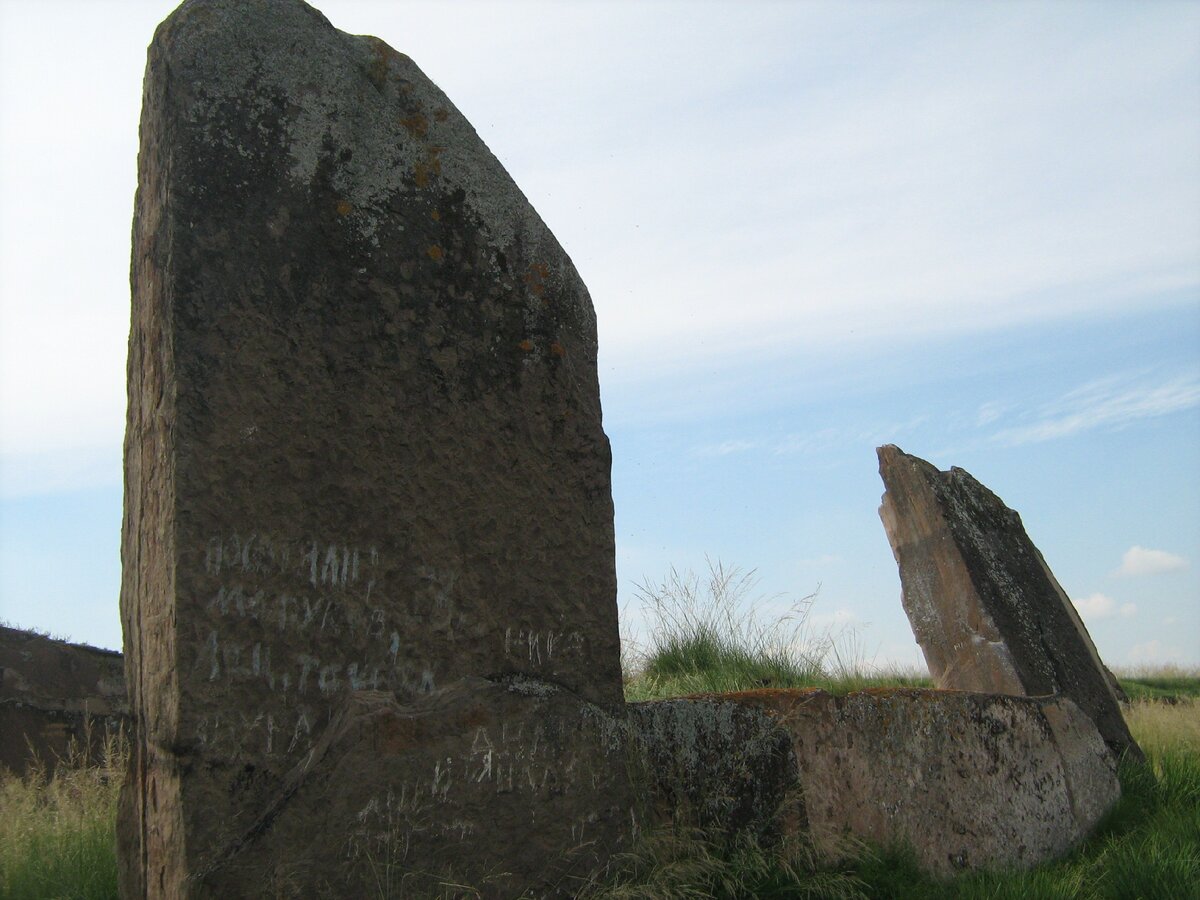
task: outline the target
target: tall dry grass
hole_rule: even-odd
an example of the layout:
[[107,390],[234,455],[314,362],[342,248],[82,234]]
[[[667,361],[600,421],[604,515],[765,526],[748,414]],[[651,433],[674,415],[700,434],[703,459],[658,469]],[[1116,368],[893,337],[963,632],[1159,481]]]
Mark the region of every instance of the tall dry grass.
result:
[[[1149,753],[1160,753],[1170,750],[1188,749],[1200,755],[1200,697],[1181,697],[1169,703],[1160,701],[1136,701],[1128,705],[1124,711],[1127,723],[1141,746]],[[1200,685],[1200,676],[1193,680]]]
[[931,687],[927,672],[871,665],[853,630],[813,627],[810,613],[818,597],[819,589],[787,605],[784,613],[769,614],[780,606],[781,597],[758,595],[756,573],[710,560],[704,576],[672,569],[663,581],[645,580],[635,588],[650,634],[644,643],[627,636],[623,638],[626,701],[635,702],[701,693],[723,693],[764,688],[820,688],[836,694],[876,686]]
[[635,651],[627,667],[646,683],[692,687],[693,691],[736,690],[738,684],[789,686],[805,683],[819,674],[827,648],[820,638],[814,640],[807,626],[809,611],[816,593],[794,602],[786,612],[765,622],[759,616],[759,607],[778,598],[756,597],[756,574],[710,561],[706,577],[672,570],[663,582],[644,581],[635,588],[651,633],[648,646]]
[[90,766],[81,748],[74,748],[52,768],[39,763],[23,776],[0,770],[0,898],[7,900],[45,900],[50,897],[77,900],[110,900],[117,896],[117,869],[115,847],[116,806],[128,748],[122,733],[106,734],[102,764]]

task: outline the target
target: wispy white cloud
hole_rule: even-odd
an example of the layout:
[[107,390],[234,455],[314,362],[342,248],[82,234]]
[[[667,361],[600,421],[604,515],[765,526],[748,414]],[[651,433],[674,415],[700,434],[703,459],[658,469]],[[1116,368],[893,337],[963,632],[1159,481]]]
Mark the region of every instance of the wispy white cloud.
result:
[[1162,550],[1150,549],[1135,545],[1124,553],[1120,567],[1113,573],[1119,576],[1140,576],[1157,574],[1185,569],[1189,566],[1188,560],[1180,556]]
[[707,444],[696,447],[692,450],[693,455],[704,457],[719,457],[746,452],[761,446],[758,441],[746,439],[730,439],[714,444]]
[[1071,600],[1076,608],[1084,618],[1092,620],[1116,617],[1131,618],[1137,614],[1137,605],[1129,603],[1119,605],[1113,598],[1102,593],[1097,592],[1083,598]]
[[860,624],[863,620],[855,611],[845,608],[839,608],[826,612],[821,612],[810,615],[807,623],[818,628],[831,628],[838,629]]
[[889,421],[868,427],[826,427],[806,433],[792,433],[768,443],[770,452],[778,456],[784,456],[801,454],[810,455],[835,449],[841,450],[848,447],[871,448],[887,443],[898,442],[911,435],[931,420],[928,414],[920,414],[903,421]]
[[845,560],[840,555],[827,553],[812,557],[800,559],[796,561],[796,565],[806,567],[829,566],[842,563]]
[[1119,429],[1140,420],[1173,414],[1200,406],[1200,376],[1194,373],[1186,373],[1149,384],[1144,376],[1130,384],[1127,376],[1114,376],[1091,382],[1066,394],[1058,400],[1043,407],[1033,423],[1003,429],[993,434],[993,440],[1008,447],[1057,439],[1100,428]]
[[809,454],[830,449],[843,441],[845,436],[841,429],[834,428],[822,428],[809,433],[798,433],[787,435],[780,439],[773,441],[771,445],[771,452],[776,455]]
[[989,424],[999,419],[1009,407],[1007,404],[993,401],[982,404],[977,411],[976,424],[981,427]]

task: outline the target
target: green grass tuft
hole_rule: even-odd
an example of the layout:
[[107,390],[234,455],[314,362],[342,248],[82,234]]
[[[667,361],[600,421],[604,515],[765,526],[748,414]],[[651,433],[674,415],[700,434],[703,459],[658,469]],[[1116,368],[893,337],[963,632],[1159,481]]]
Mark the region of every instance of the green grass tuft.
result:
[[932,682],[924,672],[874,668],[864,662],[855,645],[853,632],[818,631],[809,626],[809,614],[820,589],[791,604],[774,617],[764,618],[764,610],[781,607],[781,598],[755,596],[756,574],[710,561],[706,578],[672,569],[664,582],[645,581],[636,588],[651,634],[645,649],[626,639],[629,655],[626,660],[625,697],[631,702],[707,693],[725,693],[766,688],[818,688],[837,694],[873,687],[932,687]]
[[703,581],[692,573],[682,575],[674,569],[663,583],[643,582],[636,591],[652,630],[650,646],[633,665],[638,676],[631,680],[634,690],[653,695],[669,692],[733,691],[761,687],[803,687],[822,676],[821,662],[826,650],[821,640],[813,641],[806,629],[807,612],[816,594],[804,598],[767,624],[759,622],[758,607],[777,598],[749,598],[756,584],[754,573],[725,568],[717,561]]
[[1179,677],[1164,677],[1160,678],[1140,677],[1138,678],[1119,678],[1119,682],[1131,701],[1142,700],[1159,700],[1170,703],[1177,702],[1183,699],[1200,697],[1200,677],[1187,678]]

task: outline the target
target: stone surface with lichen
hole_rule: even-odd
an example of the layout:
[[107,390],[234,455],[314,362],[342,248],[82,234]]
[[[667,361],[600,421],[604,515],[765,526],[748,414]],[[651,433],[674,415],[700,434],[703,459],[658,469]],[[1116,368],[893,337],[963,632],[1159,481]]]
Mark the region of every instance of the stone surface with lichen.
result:
[[[594,312],[587,290],[566,253],[465,118],[411,60],[376,38],[347,35],[301,0],[188,0],[160,26],[150,47],[144,90],[133,252],[122,601],[127,681],[137,732],[119,831],[125,895],[205,895],[245,885],[226,876],[221,857],[271,805],[357,693],[385,691],[403,707],[453,688],[465,678],[529,678],[565,691],[555,709],[621,711],[609,444],[601,426]],[[554,848],[549,836],[521,861],[498,858],[508,847],[479,845],[474,866],[530,866]],[[574,802],[591,810],[622,805],[619,777],[601,800],[580,780]],[[314,862],[238,851],[238,867],[283,867]],[[314,827],[335,828],[350,813],[334,797]],[[589,827],[590,839],[613,839],[625,825],[604,817]],[[437,760],[411,757],[412,779],[428,778]]]

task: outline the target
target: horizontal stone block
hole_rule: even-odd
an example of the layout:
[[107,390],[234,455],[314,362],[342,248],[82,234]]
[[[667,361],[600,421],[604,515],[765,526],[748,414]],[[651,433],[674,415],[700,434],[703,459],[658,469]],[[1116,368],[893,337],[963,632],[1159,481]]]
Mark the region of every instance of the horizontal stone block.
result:
[[922,866],[940,875],[981,868],[1029,868],[1064,854],[1087,837],[1120,795],[1116,764],[1094,724],[1071,700],[945,691],[879,689],[834,696],[822,691],[760,691],[726,695],[722,699],[764,710],[791,736],[812,840],[820,853],[833,860],[853,853],[861,839],[879,844],[908,843]]

